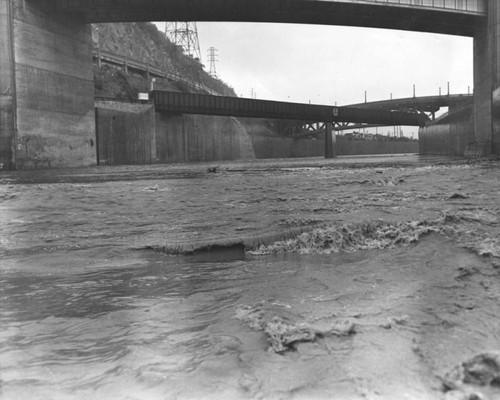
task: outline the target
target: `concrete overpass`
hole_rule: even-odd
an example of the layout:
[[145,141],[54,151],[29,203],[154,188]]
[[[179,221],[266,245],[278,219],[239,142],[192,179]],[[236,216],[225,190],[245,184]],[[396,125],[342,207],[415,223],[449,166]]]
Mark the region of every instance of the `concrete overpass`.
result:
[[372,109],[405,111],[412,110],[431,113],[438,111],[441,107],[457,108],[472,104],[474,98],[472,94],[457,94],[453,95],[448,95],[426,96],[403,98],[392,99],[353,104],[348,105],[348,107]]
[[[348,105],[349,107],[365,109],[398,111],[405,112],[413,112],[425,114],[429,116],[431,120],[435,120],[435,113],[444,107],[448,107],[449,111],[453,112],[461,108],[472,105],[474,98],[472,94],[459,94],[451,95],[428,96],[404,98],[367,102]],[[350,129],[351,127],[347,126],[343,126],[342,129]]]
[[2,168],[30,168],[40,165],[64,167],[95,164],[95,119],[93,93],[92,48],[90,22],[116,22],[162,20],[237,21],[297,23],[359,26],[461,35],[474,38],[474,129],[466,140],[483,154],[500,153],[500,115],[494,112],[493,98],[500,97],[500,3],[495,0],[265,0],[0,0],[0,157]]
[[108,0],[56,0],[56,9],[76,14],[86,22],[124,22],[147,21],[217,21],[287,23],[337,25],[395,29],[469,36],[474,36],[476,27],[487,14],[486,0],[300,0],[132,0],[112,1]]

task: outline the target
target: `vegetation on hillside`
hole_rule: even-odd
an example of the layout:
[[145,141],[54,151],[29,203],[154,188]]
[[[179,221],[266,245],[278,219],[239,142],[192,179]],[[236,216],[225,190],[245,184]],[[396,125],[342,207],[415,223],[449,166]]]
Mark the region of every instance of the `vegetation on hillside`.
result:
[[[222,81],[211,76],[203,69],[203,65],[197,60],[185,54],[180,46],[175,45],[151,23],[117,23],[113,24],[93,24],[93,38],[94,52],[99,48],[102,52],[109,53],[138,62],[144,63],[173,75],[181,77],[184,81],[166,83],[172,86],[172,90],[193,91],[191,85],[186,85],[186,81],[195,84],[201,84],[223,95],[230,96],[236,96],[234,90]],[[96,86],[96,96],[103,97],[119,97],[135,99],[138,92],[148,91],[149,83],[141,74],[130,72],[126,73],[115,67],[103,64],[102,68],[95,67],[94,71]]]

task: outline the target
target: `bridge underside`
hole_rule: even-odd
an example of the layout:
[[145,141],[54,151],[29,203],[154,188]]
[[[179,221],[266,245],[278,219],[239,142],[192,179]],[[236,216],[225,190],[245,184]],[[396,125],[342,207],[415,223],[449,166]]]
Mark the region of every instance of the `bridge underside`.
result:
[[54,0],[56,9],[63,12],[70,12],[76,14],[86,22],[126,22],[149,21],[216,21],[315,24],[380,28],[438,33],[472,37],[484,16],[477,14],[460,11],[407,6],[394,4],[372,4],[329,1],[295,0],[195,0],[129,0],[125,2],[113,2],[106,0]]

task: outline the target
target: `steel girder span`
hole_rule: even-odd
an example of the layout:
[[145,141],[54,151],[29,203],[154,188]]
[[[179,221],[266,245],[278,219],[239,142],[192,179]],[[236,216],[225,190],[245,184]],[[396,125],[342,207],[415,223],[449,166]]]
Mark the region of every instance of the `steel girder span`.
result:
[[324,122],[341,123],[365,123],[390,126],[402,125],[411,126],[424,126],[428,118],[425,114],[382,110],[377,110],[348,107],[340,107],[271,101],[242,98],[162,91],[155,90],[151,93],[156,111],[177,114],[193,114],[240,117],[277,119]]

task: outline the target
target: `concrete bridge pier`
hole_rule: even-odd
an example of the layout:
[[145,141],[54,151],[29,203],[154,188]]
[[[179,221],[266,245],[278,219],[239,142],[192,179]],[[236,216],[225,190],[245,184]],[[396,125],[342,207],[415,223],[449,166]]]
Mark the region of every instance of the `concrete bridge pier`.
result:
[[4,0],[0,0],[0,95],[0,169],[12,169],[13,156],[12,151],[14,144],[13,140],[15,135],[14,127],[13,100],[13,89],[12,91],[13,80],[12,67],[11,28],[12,23],[10,5],[8,1]]
[[325,158],[328,159],[334,158],[336,155],[336,137],[335,132],[333,129],[333,123],[331,122],[325,122]]
[[94,95],[91,26],[77,16],[59,12],[52,0],[0,0],[0,46],[2,53],[10,56],[0,58],[0,122],[1,126],[0,141],[4,150],[0,151],[0,163],[4,168],[23,169],[42,167],[68,167],[96,164]]
[[474,131],[466,139],[466,155],[482,155],[495,154],[500,155],[500,3],[496,0],[489,0],[488,5],[488,16],[482,26],[478,27],[474,37]]

